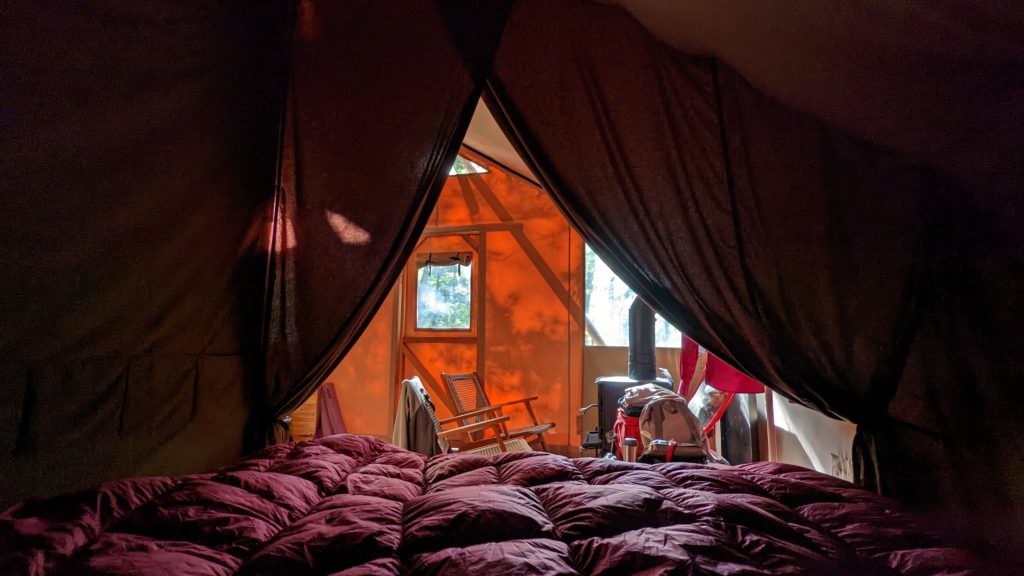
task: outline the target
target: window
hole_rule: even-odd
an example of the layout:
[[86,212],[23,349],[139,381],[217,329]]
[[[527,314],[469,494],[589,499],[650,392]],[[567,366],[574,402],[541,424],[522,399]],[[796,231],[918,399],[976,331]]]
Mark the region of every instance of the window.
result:
[[[585,246],[585,313],[589,326],[596,334],[587,333],[586,345],[628,346],[628,327],[629,309],[636,295],[593,251],[590,247]],[[681,344],[681,333],[661,316],[656,314],[655,335],[656,346],[678,348]]]
[[449,234],[430,232],[422,238],[412,258],[407,263],[405,275],[404,302],[404,320],[406,333],[421,338],[471,338],[476,336],[483,276],[485,270],[478,251],[482,241],[479,233],[474,230]]
[[453,165],[449,173],[450,176],[486,173],[489,171],[481,166],[459,155],[458,155],[455,160]]
[[473,252],[436,253],[432,252],[416,254],[416,330],[470,330],[472,317],[473,267]]

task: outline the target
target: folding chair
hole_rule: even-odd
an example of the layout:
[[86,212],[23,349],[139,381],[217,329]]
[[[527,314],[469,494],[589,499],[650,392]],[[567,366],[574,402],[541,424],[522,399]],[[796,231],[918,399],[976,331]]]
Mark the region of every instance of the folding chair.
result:
[[[432,422],[437,444],[442,454],[452,452],[491,455],[511,451],[532,451],[529,443],[522,439],[513,439],[504,434],[502,426],[508,421],[510,417],[499,415],[483,419],[484,415],[492,414],[493,410],[478,410],[471,413],[470,417],[479,417],[476,422],[447,429],[443,429],[447,425],[458,422],[459,418],[438,419],[435,410],[434,405],[418,377],[414,376],[402,382],[406,392],[413,395]],[[495,436],[484,438],[474,438],[474,434],[479,434],[490,429]]]
[[[464,425],[481,421],[486,414],[494,414],[498,417],[502,417],[502,407],[523,404],[532,422],[531,426],[509,430],[507,424],[507,420],[502,420],[500,424],[503,434],[510,439],[536,440],[544,451],[548,450],[543,434],[555,426],[554,422],[539,422],[531,403],[539,398],[535,396],[494,404],[490,402],[476,372],[464,374],[452,374],[442,373],[441,377],[448,389],[458,413],[453,417]],[[472,436],[477,439],[483,436],[481,431]]]

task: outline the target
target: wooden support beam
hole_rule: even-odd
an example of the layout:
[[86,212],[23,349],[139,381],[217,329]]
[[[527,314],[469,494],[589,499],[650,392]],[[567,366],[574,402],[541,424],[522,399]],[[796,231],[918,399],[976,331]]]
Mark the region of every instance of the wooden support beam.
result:
[[585,328],[598,345],[605,344],[599,333],[590,321],[586,319],[581,307],[573,301],[568,291],[534,245],[524,233],[521,223],[514,222],[511,213],[507,210],[484,180],[480,175],[470,175],[469,180],[473,182],[481,196],[504,224],[510,225],[517,224],[508,229],[523,250],[544,279],[546,283],[570,313],[573,318],[583,318]]

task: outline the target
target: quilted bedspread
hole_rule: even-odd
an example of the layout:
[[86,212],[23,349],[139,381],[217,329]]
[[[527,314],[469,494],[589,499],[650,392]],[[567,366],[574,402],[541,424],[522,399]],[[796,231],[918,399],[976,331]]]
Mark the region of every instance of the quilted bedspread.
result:
[[497,456],[447,455],[428,459],[367,436],[341,435],[304,443],[274,445],[220,472],[179,477],[153,477],[114,481],[88,492],[17,504],[0,515],[0,574],[161,574],[206,575],[254,574],[321,575],[547,575],[610,574],[635,575],[773,574],[974,574],[974,561],[967,553],[947,546],[894,504],[837,479],[797,467],[773,463],[727,466],[674,463],[651,466],[590,458],[570,458],[544,453],[508,453]]

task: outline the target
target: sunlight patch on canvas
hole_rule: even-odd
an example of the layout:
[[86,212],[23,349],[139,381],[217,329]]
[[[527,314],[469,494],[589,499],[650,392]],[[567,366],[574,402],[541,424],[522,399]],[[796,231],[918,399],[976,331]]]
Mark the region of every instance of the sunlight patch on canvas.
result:
[[365,245],[369,243],[371,239],[371,234],[366,230],[340,214],[326,209],[326,215],[328,222],[331,227],[341,240],[343,244],[350,245]]

